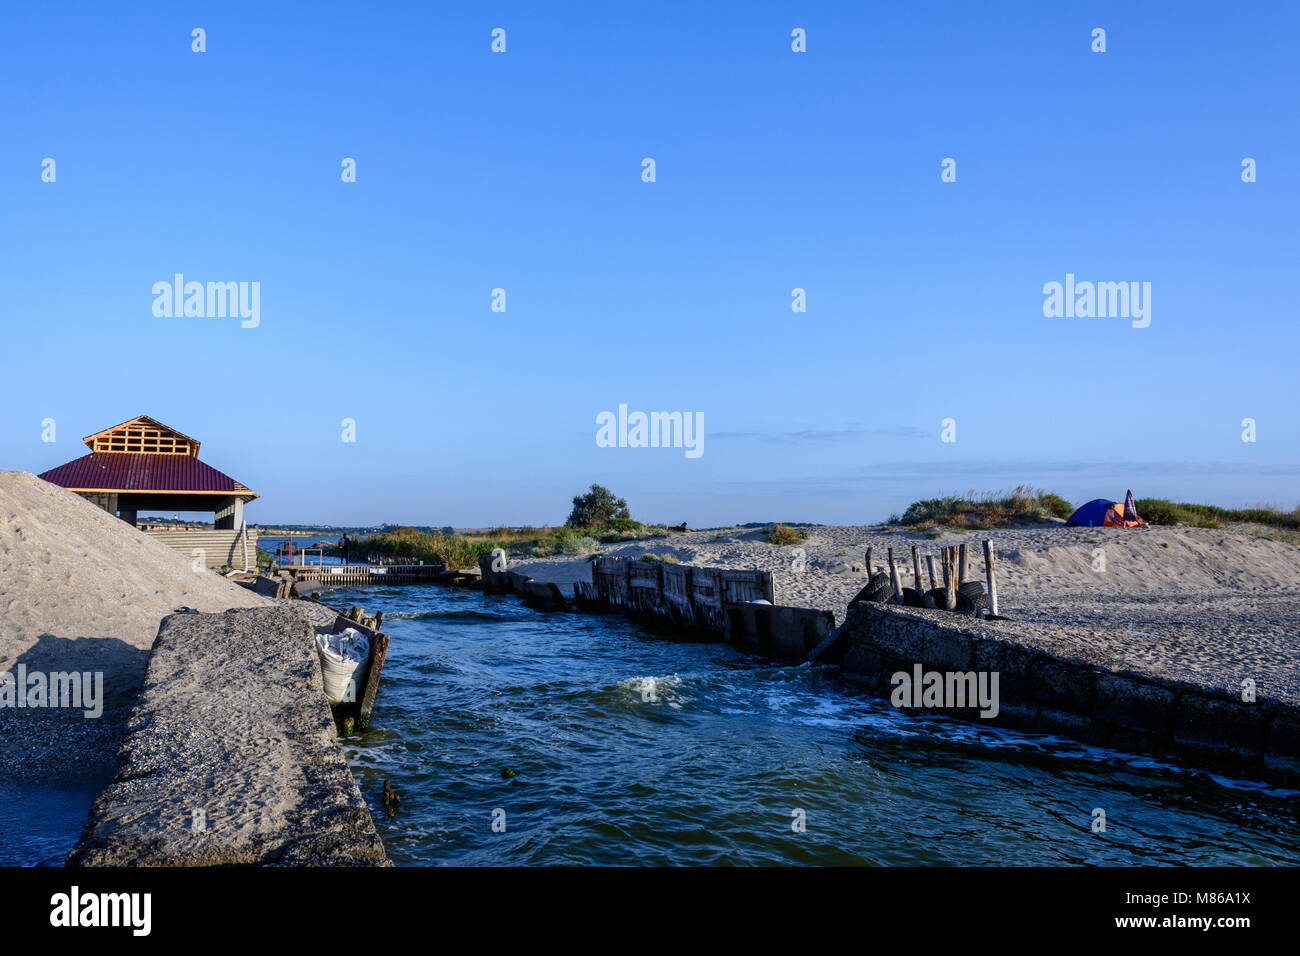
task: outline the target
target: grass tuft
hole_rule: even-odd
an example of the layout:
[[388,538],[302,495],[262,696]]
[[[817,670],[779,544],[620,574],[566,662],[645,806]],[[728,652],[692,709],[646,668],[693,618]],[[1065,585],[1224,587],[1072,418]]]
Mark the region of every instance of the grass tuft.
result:
[[769,526],[765,531],[764,535],[768,543],[779,546],[785,546],[798,543],[807,540],[808,532],[799,528],[794,528],[784,524],[777,523]]
[[1022,485],[1007,493],[987,493],[977,496],[973,491],[964,496],[947,496],[913,502],[901,516],[892,516],[889,522],[905,525],[920,531],[941,527],[957,530],[994,528],[1038,523],[1057,518],[1068,518],[1073,511],[1071,504],[1060,496]]

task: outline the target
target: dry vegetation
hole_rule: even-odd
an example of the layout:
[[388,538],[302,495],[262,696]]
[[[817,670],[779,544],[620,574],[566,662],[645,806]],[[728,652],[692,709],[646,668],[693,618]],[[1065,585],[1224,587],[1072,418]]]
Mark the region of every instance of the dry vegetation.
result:
[[905,525],[914,530],[925,530],[937,528],[972,529],[985,529],[1042,523],[1068,518],[1074,509],[1070,503],[1058,495],[1022,485],[1007,493],[998,492],[976,495],[973,491],[964,496],[950,496],[914,501],[901,516],[891,516],[888,523]]

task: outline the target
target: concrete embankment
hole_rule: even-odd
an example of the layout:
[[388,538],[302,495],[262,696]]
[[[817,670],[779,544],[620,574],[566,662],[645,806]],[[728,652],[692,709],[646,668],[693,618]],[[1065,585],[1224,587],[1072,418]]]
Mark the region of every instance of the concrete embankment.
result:
[[998,714],[992,718],[981,718],[976,707],[937,708],[940,712],[991,726],[1062,734],[1077,740],[1124,751],[1178,756],[1193,764],[1293,786],[1300,785],[1300,706],[1289,692],[1272,695],[1269,682],[1254,683],[1258,668],[1243,659],[1237,667],[1239,681],[1196,680],[1194,673],[1173,677],[1106,664],[1105,654],[1070,653],[1069,645],[1053,646],[1053,636],[1011,623],[958,619],[946,612],[869,604],[850,610],[830,660],[838,662],[845,675],[888,697],[895,686],[891,678],[900,671],[912,676],[918,663],[925,672],[998,674]]
[[67,860],[72,865],[387,865],[384,850],[365,802],[337,745],[335,727],[325,695],[311,624],[291,608],[264,608],[212,614],[173,614],[163,619],[148,664],[143,689],[131,715],[113,779],[93,805],[82,839]]

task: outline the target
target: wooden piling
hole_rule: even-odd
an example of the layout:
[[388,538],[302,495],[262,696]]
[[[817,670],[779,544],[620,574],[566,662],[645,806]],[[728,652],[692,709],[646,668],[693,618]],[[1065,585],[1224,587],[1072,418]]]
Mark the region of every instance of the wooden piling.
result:
[[895,562],[894,550],[891,546],[888,550],[888,560],[891,586],[894,592],[896,598],[901,605],[903,598],[901,584]]
[[866,571],[869,579],[874,572],[872,564],[872,559],[873,547],[867,547],[865,555],[866,567]]
[[990,607],[990,616],[995,617],[999,616],[995,568],[995,556],[991,541],[986,539],[983,544],[987,584]]
[[934,556],[929,553],[926,557],[930,588],[933,589],[937,586],[936,581]]
[[919,555],[919,548],[914,544],[911,548],[914,577],[914,589],[919,592],[923,590],[923,585]]
[[943,559],[942,564],[944,583],[946,608],[951,611],[956,609],[956,598],[957,588],[955,580],[955,548],[945,548],[943,552]]
[[957,579],[958,586],[965,582],[967,571],[967,544],[963,542],[959,547],[959,559]]

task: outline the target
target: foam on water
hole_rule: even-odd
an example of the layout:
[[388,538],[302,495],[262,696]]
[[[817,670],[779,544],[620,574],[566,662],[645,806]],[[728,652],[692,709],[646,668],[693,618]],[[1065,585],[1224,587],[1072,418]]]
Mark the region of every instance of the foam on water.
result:
[[[937,863],[1164,864],[1300,863],[1300,826],[1295,815],[1296,792],[1179,767],[1175,762],[1108,751],[1050,735],[1023,734],[950,718],[905,713],[841,680],[832,668],[779,666],[730,647],[650,633],[618,617],[535,613],[512,599],[422,585],[401,589],[340,591],[332,602],[383,610],[393,640],[373,726],[342,743],[392,856],[398,863],[716,863],[929,864]],[[389,819],[376,799],[385,778],[403,792],[403,808]],[[1103,835],[1090,831],[1092,808],[1105,807],[1111,825]],[[793,807],[807,811],[808,827],[796,837],[789,826]],[[500,808],[511,821],[503,834],[492,831],[490,815]]]

